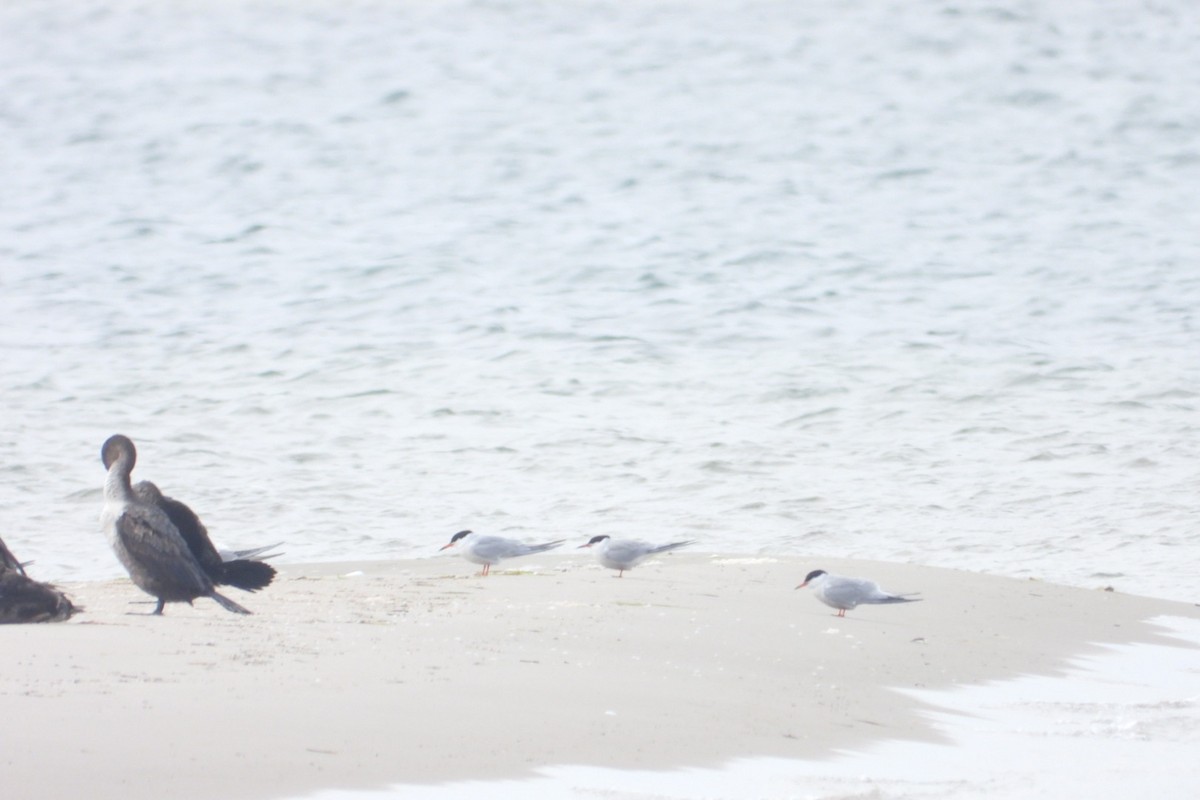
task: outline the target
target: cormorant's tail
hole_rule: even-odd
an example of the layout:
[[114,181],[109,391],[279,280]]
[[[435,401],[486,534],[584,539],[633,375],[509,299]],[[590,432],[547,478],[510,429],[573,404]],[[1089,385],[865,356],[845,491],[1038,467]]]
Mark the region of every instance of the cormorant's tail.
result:
[[220,594],[214,590],[209,596],[224,608],[233,613],[248,615],[252,614],[252,612]]
[[217,582],[223,585],[228,585],[251,592],[267,587],[273,580],[276,574],[275,568],[265,562],[254,560],[234,560],[221,564],[221,579]]
[[675,542],[656,547],[650,551],[651,554],[655,554],[665,552],[689,545],[694,544],[696,540],[687,540],[685,541]]
[[530,545],[529,554],[543,552],[558,547],[566,541],[564,540],[556,540],[556,541],[535,545]]

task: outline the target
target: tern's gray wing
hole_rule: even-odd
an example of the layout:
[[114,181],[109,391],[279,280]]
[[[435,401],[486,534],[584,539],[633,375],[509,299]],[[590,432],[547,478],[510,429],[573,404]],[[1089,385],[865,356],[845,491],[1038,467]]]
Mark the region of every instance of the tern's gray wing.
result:
[[514,540],[496,536],[477,536],[470,546],[471,551],[478,557],[486,559],[504,559],[523,555],[529,552],[528,546],[521,542]]
[[277,557],[284,554],[281,552],[268,552],[282,546],[282,542],[270,545],[240,550],[234,550],[218,549],[218,552],[223,561],[228,562],[236,560],[255,560],[260,561]]
[[496,536],[484,536],[476,539],[472,546],[474,553],[480,557],[505,559],[542,552],[557,547],[562,544],[563,540],[539,544],[530,545],[520,541]]
[[673,550],[685,546],[690,545],[695,543],[695,540],[686,540],[652,547],[649,552],[655,554]]
[[836,608],[852,609],[861,603],[872,602],[870,598],[882,594],[875,583],[864,579],[829,576],[820,590],[823,598],[830,605]]
[[889,593],[879,590],[874,594],[861,602],[879,604],[898,603],[918,601],[922,599],[911,595],[920,593],[913,593],[901,595]]
[[563,544],[565,540],[557,540],[555,541],[532,545],[526,545],[527,549],[527,554],[540,553],[558,547]]
[[646,542],[634,540],[619,540],[610,542],[604,553],[605,560],[618,564],[633,565],[654,551],[654,547]]
[[911,602],[918,598],[892,594],[883,590],[875,583],[866,579],[839,577],[830,577],[822,588],[822,593],[827,603],[838,608],[852,609],[860,604],[881,604]]

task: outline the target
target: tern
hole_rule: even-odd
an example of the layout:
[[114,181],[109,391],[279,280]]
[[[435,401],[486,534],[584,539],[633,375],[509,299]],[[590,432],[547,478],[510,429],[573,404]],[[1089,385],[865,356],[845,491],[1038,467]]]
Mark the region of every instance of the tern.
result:
[[853,609],[861,604],[881,604],[911,602],[921,599],[905,595],[892,594],[884,591],[874,582],[864,579],[832,575],[823,570],[819,569],[811,571],[796,589],[812,585],[816,598],[825,604],[839,610],[836,616],[844,617],[847,610]]
[[669,551],[694,543],[694,540],[681,541],[662,545],[654,545],[635,540],[615,540],[607,535],[597,535],[578,549],[592,548],[600,564],[607,568],[617,570],[617,577],[623,577],[623,572],[633,568],[652,555]]
[[482,576],[488,575],[491,567],[506,559],[544,552],[561,545],[566,540],[560,540],[539,544],[530,545],[516,540],[497,536],[479,535],[467,529],[454,534],[449,542],[439,550],[445,550],[456,545],[462,544],[461,553],[466,560],[483,565]]

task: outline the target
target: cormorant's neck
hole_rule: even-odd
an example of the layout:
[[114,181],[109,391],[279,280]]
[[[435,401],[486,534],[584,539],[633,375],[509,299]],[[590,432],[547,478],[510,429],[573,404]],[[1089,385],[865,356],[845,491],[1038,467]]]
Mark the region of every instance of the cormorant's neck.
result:
[[129,501],[132,497],[131,474],[131,468],[126,457],[122,456],[110,466],[105,482],[105,496],[107,500],[120,501]]

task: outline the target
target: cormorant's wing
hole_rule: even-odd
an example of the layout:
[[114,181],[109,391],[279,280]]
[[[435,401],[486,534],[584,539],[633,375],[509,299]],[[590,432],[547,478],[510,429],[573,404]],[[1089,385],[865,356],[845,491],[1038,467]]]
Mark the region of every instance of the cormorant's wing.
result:
[[157,486],[148,481],[141,481],[133,488],[139,500],[148,505],[155,506],[166,515],[179,533],[185,543],[207,574],[214,580],[219,580],[222,561],[221,557],[210,539],[206,528],[192,509],[182,502],[164,495]]
[[120,542],[135,563],[159,582],[164,582],[194,591],[197,596],[207,595],[212,589],[213,584],[166,515],[151,506],[130,505],[116,522],[116,532]]
[[2,539],[0,539],[0,573],[7,569],[12,570],[21,575],[25,575],[23,566],[7,548]]

